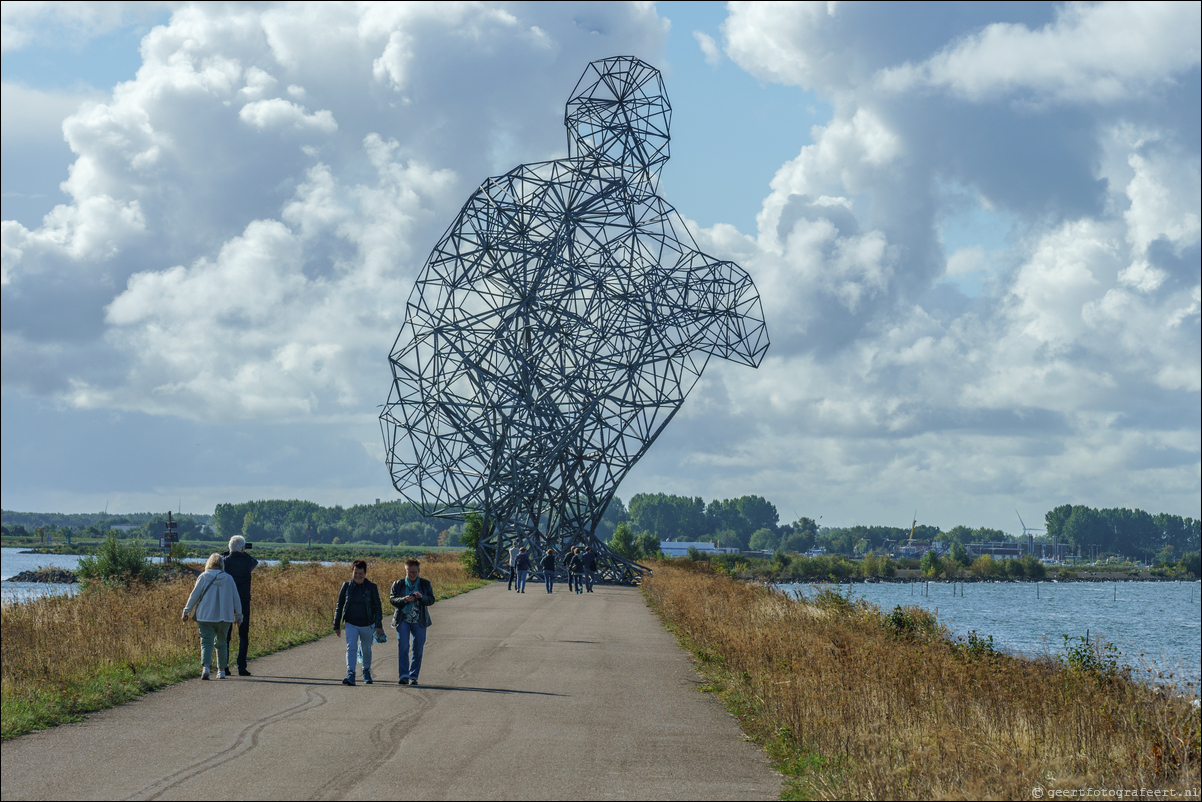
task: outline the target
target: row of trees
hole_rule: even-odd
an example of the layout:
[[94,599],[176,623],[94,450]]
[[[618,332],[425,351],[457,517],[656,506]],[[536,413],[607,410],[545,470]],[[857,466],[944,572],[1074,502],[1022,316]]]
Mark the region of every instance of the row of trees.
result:
[[457,545],[462,526],[446,520],[425,517],[415,505],[405,502],[388,502],[366,505],[324,507],[313,502],[297,500],[267,500],[230,504],[218,504],[212,517],[217,536],[223,540],[240,533],[250,541],[280,541],[294,543],[336,543],[367,542],[390,545],[433,546]]
[[1142,510],[1121,508],[1097,509],[1079,505],[1062,505],[1048,512],[1045,517],[1046,534],[1070,545],[1075,554],[1089,555],[1092,551],[1139,557],[1147,561],[1176,562],[1186,553],[1199,551],[1202,521],[1164,513],[1153,515]]
[[[47,534],[54,543],[71,543],[77,540],[94,540],[103,539],[111,533],[113,537],[121,539],[140,539],[147,542],[156,542],[165,530],[166,515],[149,513],[139,516],[140,522],[131,528],[129,523],[121,524],[119,518],[96,523],[74,526],[50,526],[40,525],[28,528],[22,524],[0,526],[0,532],[5,538],[26,539],[30,538],[39,543],[45,542]],[[177,531],[182,539],[197,540],[212,534],[205,521],[209,516],[183,516],[173,519],[177,524]]]
[[[97,531],[106,532],[111,528],[117,526],[139,526],[156,518],[163,519],[165,514],[151,512],[116,514],[111,515],[105,512],[87,513],[43,513],[2,510],[0,514],[0,522],[6,530],[13,531],[19,527],[31,532],[37,528],[41,527],[57,531],[78,531],[83,528],[92,527]],[[209,515],[189,515],[193,518],[203,524],[209,523]]]

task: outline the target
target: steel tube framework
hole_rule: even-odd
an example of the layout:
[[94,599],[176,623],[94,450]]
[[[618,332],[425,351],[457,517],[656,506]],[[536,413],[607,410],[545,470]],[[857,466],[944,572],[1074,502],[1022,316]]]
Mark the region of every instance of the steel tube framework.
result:
[[405,320],[390,355],[393,383],[380,419],[394,487],[429,516],[462,520],[472,510],[483,514],[486,532],[478,548],[481,561],[495,576],[505,573],[509,547],[525,544],[536,561],[548,547],[561,558],[572,546],[590,545],[598,555],[600,581],[629,583],[647,569],[612,552],[595,532],[621,481],[679,409],[712,355],[756,368],[769,345],[760,299],[748,274],[736,264],[702,254],[674,209],[657,194],[659,170],[669,157],[670,108],[659,72],[637,58],[624,56],[590,62],[566,106],[569,158],[520,166],[479,186],[434,248],[408,300]]

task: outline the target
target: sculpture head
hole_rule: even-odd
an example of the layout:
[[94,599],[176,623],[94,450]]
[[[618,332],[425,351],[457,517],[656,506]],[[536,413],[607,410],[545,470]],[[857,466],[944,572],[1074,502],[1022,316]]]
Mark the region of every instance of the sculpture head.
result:
[[570,157],[590,159],[621,166],[624,172],[631,172],[653,182],[662,166],[669,158],[669,132],[671,109],[659,70],[634,57],[618,56],[590,62],[566,105],[565,124],[568,130],[568,148]]

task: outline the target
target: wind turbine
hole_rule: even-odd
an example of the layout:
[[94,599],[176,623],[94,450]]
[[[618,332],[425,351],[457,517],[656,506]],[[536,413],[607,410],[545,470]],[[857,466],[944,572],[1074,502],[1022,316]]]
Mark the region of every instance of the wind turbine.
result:
[[1027,541],[1028,553],[1033,554],[1034,550],[1033,539],[1029,533],[1041,532],[1045,531],[1032,528],[1026,526],[1025,523],[1016,509],[1014,510],[1020,521],[1020,525],[1022,526],[1023,538]]
[[1029,532],[1043,532],[1044,530],[1035,529],[1035,528],[1026,527],[1025,523],[1016,509],[1015,510],[1016,514],[1019,518],[1022,529],[1023,536],[1026,537]]

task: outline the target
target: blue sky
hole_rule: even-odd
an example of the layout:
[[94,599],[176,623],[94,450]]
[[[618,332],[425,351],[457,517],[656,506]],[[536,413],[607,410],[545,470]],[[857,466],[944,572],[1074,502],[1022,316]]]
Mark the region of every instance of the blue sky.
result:
[[664,491],[714,498],[758,493],[777,503],[783,521],[805,514],[831,524],[924,522],[1017,528],[1016,506],[1029,521],[1061,502],[1200,515],[1199,32],[1197,4],[732,4],[669,2],[652,6],[613,4],[359,5],[5,4],[3,8],[3,507],[24,510],[168,509],[210,511],[216,502],[286,496],[347,505],[391,496],[375,413],[387,394],[387,358],[412,281],[434,241],[482,177],[563,153],[562,104],[589,58],[633,53],[662,69],[673,108],[672,153],[660,190],[692,225],[701,250],[741,263],[760,287],[773,346],[759,370],[714,361],[678,416],[617,493]]

